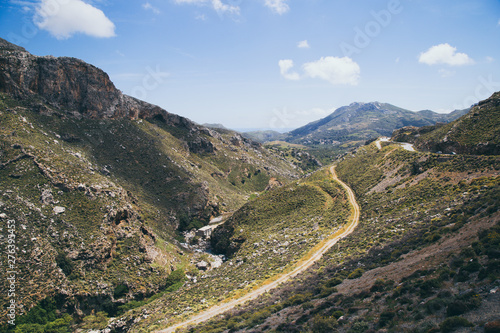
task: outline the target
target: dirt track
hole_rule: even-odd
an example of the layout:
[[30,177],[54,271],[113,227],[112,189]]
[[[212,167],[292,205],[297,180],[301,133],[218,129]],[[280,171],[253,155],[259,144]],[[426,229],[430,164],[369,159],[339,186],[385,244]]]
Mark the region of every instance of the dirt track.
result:
[[348,224],[344,226],[329,238],[324,240],[306,254],[295,266],[291,271],[279,275],[243,296],[237,299],[229,301],[220,305],[215,306],[183,322],[175,324],[172,326],[157,332],[162,333],[167,333],[174,332],[177,328],[186,327],[190,325],[196,325],[208,320],[250,300],[254,299],[268,291],[275,288],[280,284],[285,282],[306,270],[322,257],[322,255],[341,239],[352,233],[357,226],[359,221],[360,211],[353,192],[346,184],[338,179],[335,170],[335,165],[330,168],[333,179],[339,183],[347,192],[348,199],[352,207],[352,213]]

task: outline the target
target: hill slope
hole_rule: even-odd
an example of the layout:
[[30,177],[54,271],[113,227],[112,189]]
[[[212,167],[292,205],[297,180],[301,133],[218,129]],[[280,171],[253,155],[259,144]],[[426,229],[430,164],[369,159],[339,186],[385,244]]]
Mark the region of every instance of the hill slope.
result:
[[[0,39],[0,178],[1,182],[0,223],[3,230],[14,220],[16,229],[17,303],[26,309],[18,312],[18,317],[38,303],[37,311],[52,311],[52,306],[73,316],[76,321],[93,312],[104,310],[110,315],[117,314],[119,306],[132,300],[137,301],[171,287],[182,279],[185,270],[190,269],[189,253],[178,244],[182,241],[181,231],[203,226],[212,217],[239,208],[255,192],[263,191],[270,183],[295,179],[300,173],[296,168],[272,152],[232,131],[216,131],[197,125],[185,118],[170,113],[158,107],[122,94],[103,71],[78,59],[33,56],[24,49]],[[8,290],[6,271],[2,270],[2,291]],[[0,299],[3,309],[9,300],[4,291]],[[47,325],[51,323],[36,322],[32,325]],[[171,273],[176,270],[180,273],[171,278]],[[6,245],[7,239],[3,234],[2,244]]]
[[464,114],[467,110],[456,111],[450,114],[440,114],[430,111],[413,112],[385,103],[374,102],[372,103],[353,103],[350,105],[339,108],[330,115],[324,118],[306,125],[293,131],[289,132],[286,141],[304,144],[329,144],[337,142],[356,141],[361,141],[382,136],[390,136],[394,130],[406,126],[421,126],[432,125],[438,122],[448,122]]
[[471,154],[500,155],[500,92],[497,92],[487,99],[480,102],[470,110],[470,112],[458,119],[448,124],[444,125],[419,128],[404,128],[395,132],[393,138],[399,141],[413,142],[419,149],[433,152],[440,151],[447,154],[454,153]]
[[372,143],[344,156],[338,163],[337,170],[339,177],[352,187],[361,206],[360,224],[353,234],[337,244],[315,267],[279,289],[228,313],[222,318],[191,329],[190,332],[224,331],[239,332],[363,332],[383,330],[398,332],[426,332],[433,331],[450,332],[461,327],[465,330],[473,326],[475,331],[495,331],[499,325],[498,293],[499,263],[499,238],[500,156],[443,155],[424,152],[410,152],[393,143],[384,143],[380,149]]

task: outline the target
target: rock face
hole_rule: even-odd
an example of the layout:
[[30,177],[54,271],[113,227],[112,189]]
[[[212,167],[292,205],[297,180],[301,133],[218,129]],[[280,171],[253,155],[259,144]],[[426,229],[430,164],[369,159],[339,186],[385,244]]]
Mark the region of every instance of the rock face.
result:
[[32,55],[23,48],[10,43],[0,37],[0,92],[6,93],[15,99],[32,102],[32,109],[40,113],[51,114],[56,110],[64,116],[80,118],[107,119],[155,119],[168,126],[182,128],[190,132],[188,137],[183,138],[192,152],[197,153],[204,152],[211,153],[215,150],[210,141],[199,135],[202,128],[186,118],[170,113],[159,107],[124,94],[114,86],[109,77],[104,71],[79,59],[67,57],[39,56]]
[[170,114],[158,107],[141,101],[121,93],[110,80],[108,75],[96,67],[74,58],[65,57],[57,58],[50,56],[39,57],[31,54],[21,47],[12,44],[0,38],[0,91],[7,93],[16,99],[26,99],[36,97],[43,97],[39,104],[46,103],[57,109],[63,110],[69,115],[92,118],[151,118],[162,115],[164,119],[177,124],[185,120]]

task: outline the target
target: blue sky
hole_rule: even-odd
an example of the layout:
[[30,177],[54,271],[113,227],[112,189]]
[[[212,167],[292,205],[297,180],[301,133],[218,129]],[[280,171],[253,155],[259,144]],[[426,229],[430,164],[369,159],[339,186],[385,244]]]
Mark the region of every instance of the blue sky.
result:
[[411,110],[431,109],[440,113],[466,107],[500,90],[500,0],[444,0],[440,1],[418,0],[144,0],[125,1],[105,0],[3,0],[0,5],[0,36],[25,48],[33,54],[76,57],[92,64],[107,72],[117,87],[125,93],[145,100],[200,123],[221,123],[232,128],[295,128],[328,115],[336,108],[354,102],[384,101]]

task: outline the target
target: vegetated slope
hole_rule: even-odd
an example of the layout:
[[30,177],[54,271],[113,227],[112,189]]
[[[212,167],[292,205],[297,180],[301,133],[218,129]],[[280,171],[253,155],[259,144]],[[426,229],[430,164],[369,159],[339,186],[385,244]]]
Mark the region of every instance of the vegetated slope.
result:
[[406,126],[420,126],[433,125],[437,122],[448,122],[455,119],[464,114],[468,110],[461,110],[448,114],[440,114],[427,110],[418,112],[414,112],[407,110],[385,103],[374,102],[372,103],[354,103],[337,109],[331,115],[287,133],[286,141],[290,142],[310,145],[325,144],[336,144],[351,141],[363,141],[381,136],[390,136],[394,130]]
[[221,266],[205,272],[194,271],[188,272],[190,281],[175,294],[169,294],[144,307],[135,309],[110,323],[110,328],[125,327],[135,333],[143,329],[151,331],[168,327],[192,315],[228,300],[243,295],[288,269],[322,240],[333,234],[345,223],[350,214],[350,207],[344,191],[337,183],[332,180],[330,172],[325,169],[299,181],[267,192],[243,206],[224,224],[215,229],[212,239],[213,250],[228,255],[228,260]]
[[[191,265],[177,239],[180,231],[203,226],[213,216],[239,208],[252,193],[262,191],[272,182],[285,182],[298,176],[298,168],[268,150],[234,132],[210,130],[155,106],[122,94],[114,86],[104,72],[82,61],[71,58],[37,57],[14,45],[0,39],[0,222],[3,231],[14,220],[16,237],[16,300],[19,307],[18,317],[40,302],[34,311],[48,311],[52,306],[72,315],[76,322],[92,312],[104,311],[109,315],[116,315],[119,306],[133,299],[140,300],[182,281],[183,271]],[[1,305],[6,310],[8,285],[6,270],[2,270]],[[47,320],[31,315],[19,320],[27,325],[53,325]],[[176,269],[181,273],[174,279],[168,276]],[[7,245],[4,233],[1,244]]]
[[407,151],[394,144],[386,143],[380,151],[373,142],[344,157],[337,167],[338,176],[354,189],[361,208],[360,224],[354,233],[340,242],[311,270],[279,289],[210,323],[191,329],[191,332],[215,332],[228,330],[234,332],[364,332],[382,330],[397,332],[421,332],[436,331],[449,332],[459,327],[474,327],[478,330],[493,331],[498,328],[500,315],[498,307],[499,247],[500,157],[494,156],[443,155]]
[[393,139],[400,141],[413,142],[418,149],[435,152],[440,151],[447,154],[454,153],[467,154],[500,155],[500,92],[497,92],[487,99],[478,103],[467,114],[456,120],[448,124],[421,128],[403,128],[397,131],[393,135]]

